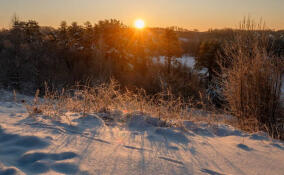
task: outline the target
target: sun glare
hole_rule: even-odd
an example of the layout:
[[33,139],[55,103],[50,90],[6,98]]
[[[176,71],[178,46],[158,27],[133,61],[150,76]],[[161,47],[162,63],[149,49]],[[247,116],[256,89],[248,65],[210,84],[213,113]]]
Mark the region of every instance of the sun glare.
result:
[[142,19],[139,19],[135,20],[135,24],[134,22],[135,28],[139,29],[143,29],[145,27],[145,23]]

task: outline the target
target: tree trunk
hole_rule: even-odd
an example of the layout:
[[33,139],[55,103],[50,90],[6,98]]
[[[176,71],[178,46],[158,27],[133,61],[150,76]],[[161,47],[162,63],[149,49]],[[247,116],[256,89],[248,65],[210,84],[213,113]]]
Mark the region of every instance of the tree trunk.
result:
[[167,57],[168,65],[168,69],[167,67],[168,74],[170,74],[171,68],[171,57]]

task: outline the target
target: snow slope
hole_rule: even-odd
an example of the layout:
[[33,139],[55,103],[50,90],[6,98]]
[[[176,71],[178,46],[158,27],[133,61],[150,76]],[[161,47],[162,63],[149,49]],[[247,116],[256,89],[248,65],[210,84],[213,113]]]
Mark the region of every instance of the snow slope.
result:
[[195,123],[183,120],[184,128],[174,128],[158,127],[164,125],[160,120],[138,114],[124,114],[119,112],[91,114],[85,117],[75,113],[68,113],[59,121],[53,120],[47,116],[28,116],[24,105],[1,99],[0,105],[0,175],[27,174],[114,174],[122,175],[129,174],[155,174],[159,175],[176,174],[199,174],[203,175],[240,174],[280,175],[284,174],[284,143],[276,140],[271,140],[262,133],[250,135],[225,125],[209,125],[205,123]]

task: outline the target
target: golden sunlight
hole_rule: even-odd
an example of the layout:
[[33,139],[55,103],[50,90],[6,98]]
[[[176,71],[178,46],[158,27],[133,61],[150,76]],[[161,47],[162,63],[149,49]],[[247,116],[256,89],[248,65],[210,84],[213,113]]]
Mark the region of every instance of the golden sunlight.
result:
[[138,19],[136,20],[135,20],[134,24],[135,28],[139,29],[143,29],[145,27],[145,23],[142,19]]

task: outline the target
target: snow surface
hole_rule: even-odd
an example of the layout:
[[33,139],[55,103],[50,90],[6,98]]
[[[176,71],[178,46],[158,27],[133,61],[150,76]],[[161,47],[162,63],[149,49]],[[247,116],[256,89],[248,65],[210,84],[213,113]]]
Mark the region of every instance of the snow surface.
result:
[[[196,63],[195,61],[195,57],[190,56],[186,55],[184,55],[181,57],[176,59],[177,63],[178,63],[188,68],[194,69],[195,63]],[[165,56],[161,56],[157,57],[153,57],[153,59],[152,57],[153,63],[158,64],[156,63],[160,64],[164,64],[163,65],[167,64],[167,60],[166,60]],[[203,68],[203,69],[198,71],[199,74],[203,74],[202,75],[207,73],[208,72],[207,68]]]
[[[194,68],[195,62],[195,61],[194,57],[185,55],[180,58],[178,58],[176,59],[178,63],[182,64],[180,65],[185,65],[187,67]],[[167,64],[167,61],[165,57],[163,56],[158,56],[160,57],[155,57],[152,59],[154,63]]]
[[[23,104],[13,102],[13,95],[7,96],[0,93],[0,136],[0,175],[21,174],[116,174],[120,175],[133,174],[159,175],[176,174],[199,174],[203,175],[242,174],[280,175],[284,174],[284,142],[272,140],[262,133],[247,134],[227,125],[211,125],[204,123],[194,123],[190,121],[183,121],[184,127],[178,128],[163,127],[164,123],[158,119],[136,113],[126,115],[118,111],[92,114],[84,117],[78,113],[67,113],[60,121],[52,119],[48,116],[29,116]],[[25,96],[17,96],[19,100]]]

